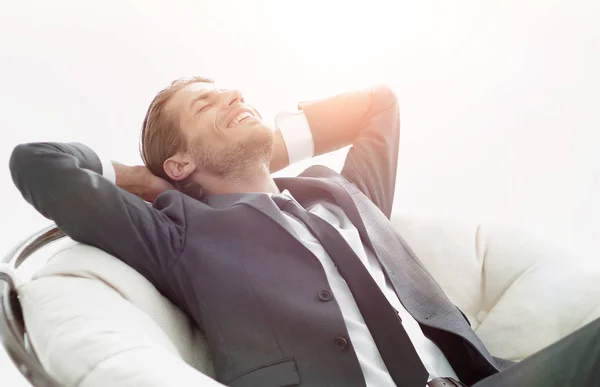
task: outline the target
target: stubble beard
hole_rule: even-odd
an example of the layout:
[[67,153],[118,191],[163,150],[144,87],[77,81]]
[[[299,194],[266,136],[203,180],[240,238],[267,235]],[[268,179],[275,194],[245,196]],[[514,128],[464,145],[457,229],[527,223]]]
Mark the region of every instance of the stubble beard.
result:
[[198,143],[194,148],[194,155],[196,162],[203,166],[204,170],[220,178],[235,177],[243,177],[255,170],[258,165],[263,164],[268,165],[271,159],[274,143],[274,135],[271,129],[266,127],[262,127],[253,131],[252,135],[231,144],[224,148],[217,148],[208,144]]

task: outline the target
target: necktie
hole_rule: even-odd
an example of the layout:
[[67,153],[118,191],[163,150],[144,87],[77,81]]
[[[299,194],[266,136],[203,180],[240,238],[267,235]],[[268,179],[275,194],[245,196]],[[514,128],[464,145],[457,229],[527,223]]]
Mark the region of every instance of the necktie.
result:
[[408,336],[397,313],[353,250],[335,228],[325,220],[305,210],[292,200],[282,196],[273,196],[273,199],[280,209],[293,215],[303,223],[321,243],[335,264],[338,270],[347,283],[379,351],[391,377],[398,387],[421,387],[426,385],[428,374]]

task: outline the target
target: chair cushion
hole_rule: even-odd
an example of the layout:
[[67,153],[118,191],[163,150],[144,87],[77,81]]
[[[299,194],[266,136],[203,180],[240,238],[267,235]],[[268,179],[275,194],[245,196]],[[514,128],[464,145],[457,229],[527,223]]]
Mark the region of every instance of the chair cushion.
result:
[[197,371],[213,376],[214,370],[204,337],[184,314],[165,298],[142,276],[114,257],[98,249],[80,244],[75,244],[57,254],[27,283],[20,285],[19,293],[30,338],[45,369],[61,383],[67,386],[163,386],[222,385]]
[[557,240],[538,237],[534,226],[514,228],[498,225],[482,225],[476,222],[465,222],[396,214],[392,220],[397,230],[436,279],[449,297],[467,316],[476,332],[494,356],[518,361],[547,346],[600,316],[600,265],[586,257],[579,256],[575,249],[561,246]]

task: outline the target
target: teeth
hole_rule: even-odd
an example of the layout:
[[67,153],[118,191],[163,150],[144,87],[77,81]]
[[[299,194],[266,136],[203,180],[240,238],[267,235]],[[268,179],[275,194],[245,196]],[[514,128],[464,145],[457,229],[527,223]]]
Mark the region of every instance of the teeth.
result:
[[247,112],[243,112],[239,114],[232,120],[231,125],[232,126],[234,126],[238,124],[244,119],[249,117],[253,117],[253,115],[251,113]]

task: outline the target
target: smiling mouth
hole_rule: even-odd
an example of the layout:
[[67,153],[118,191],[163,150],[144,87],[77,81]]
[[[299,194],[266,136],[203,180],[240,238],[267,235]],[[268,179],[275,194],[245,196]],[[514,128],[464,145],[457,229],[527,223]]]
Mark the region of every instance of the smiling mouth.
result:
[[245,111],[236,115],[231,121],[228,125],[227,128],[232,128],[249,119],[254,119],[255,117],[253,114],[247,111]]

